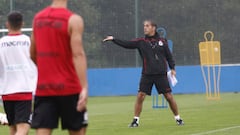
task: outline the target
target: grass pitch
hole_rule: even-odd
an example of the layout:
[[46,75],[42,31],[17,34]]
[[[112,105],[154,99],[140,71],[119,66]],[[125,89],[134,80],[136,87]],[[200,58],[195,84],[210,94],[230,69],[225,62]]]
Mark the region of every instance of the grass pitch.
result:
[[[180,114],[186,124],[183,126],[177,126],[173,117],[173,115],[169,108],[165,109],[152,109],[152,97],[147,97],[144,103],[143,110],[140,120],[140,126],[137,128],[128,128],[128,125],[131,121],[133,117],[133,109],[136,96],[128,96],[106,97],[90,97],[88,106],[89,118],[89,125],[87,135],[240,135],[240,104],[240,94],[234,93],[221,93],[221,100],[210,101],[206,99],[204,94],[174,95],[176,101],[178,105]],[[58,129],[53,131],[53,135],[67,135],[69,132]],[[0,135],[8,135],[8,130],[7,126],[0,126]],[[30,135],[34,135],[34,131],[30,130]],[[1,113],[3,108],[0,108]]]

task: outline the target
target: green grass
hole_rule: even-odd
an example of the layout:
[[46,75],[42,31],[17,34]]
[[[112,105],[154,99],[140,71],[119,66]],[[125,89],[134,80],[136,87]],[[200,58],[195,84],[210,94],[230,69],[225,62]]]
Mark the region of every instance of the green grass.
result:
[[[127,128],[133,117],[133,108],[135,100],[135,96],[106,97],[90,97],[88,106],[89,118],[89,125],[87,135],[190,135],[194,134],[199,135],[238,135],[240,132],[240,104],[240,94],[230,93],[221,93],[221,100],[207,101],[204,94],[174,95],[176,101],[178,105],[181,117],[184,119],[185,125],[183,126],[177,126],[174,120],[173,115],[169,108],[165,109],[152,109],[152,97],[147,97],[144,103],[143,111],[141,115],[140,122],[140,126],[137,128]],[[0,126],[0,135],[8,134],[8,128],[5,126]],[[60,129],[54,130],[53,135],[67,135],[67,131],[61,131]],[[30,130],[30,135],[34,134],[34,130]]]

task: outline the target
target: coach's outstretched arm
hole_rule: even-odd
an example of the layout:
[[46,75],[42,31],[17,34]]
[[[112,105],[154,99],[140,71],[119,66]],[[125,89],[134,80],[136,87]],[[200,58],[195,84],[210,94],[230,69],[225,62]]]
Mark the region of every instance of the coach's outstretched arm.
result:
[[107,41],[111,41],[120,46],[128,49],[134,49],[139,48],[137,39],[136,41],[128,41],[117,39],[112,36],[107,36],[104,40],[103,38],[103,42]]

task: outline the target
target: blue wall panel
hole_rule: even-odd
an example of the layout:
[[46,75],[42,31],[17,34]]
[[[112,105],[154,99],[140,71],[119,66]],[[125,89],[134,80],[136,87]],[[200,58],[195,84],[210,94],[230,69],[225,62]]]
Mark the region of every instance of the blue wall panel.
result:
[[240,92],[240,66],[224,66],[226,67],[222,67],[222,69],[221,76],[222,76],[220,80],[220,91],[223,90],[221,91],[227,92],[231,91],[236,92],[234,91]]
[[[141,68],[114,68],[110,69],[88,69],[89,91],[89,96],[107,96],[128,95],[136,95],[138,88],[140,78],[141,74]],[[190,93],[205,93],[205,87],[200,66],[178,66],[176,67],[178,83],[173,89],[173,93],[179,93],[183,94]],[[220,87],[220,92],[229,92],[240,91],[240,85],[238,85],[240,81],[240,76],[239,74],[240,70],[240,66],[222,66],[221,70]],[[154,88],[152,93],[156,93]]]

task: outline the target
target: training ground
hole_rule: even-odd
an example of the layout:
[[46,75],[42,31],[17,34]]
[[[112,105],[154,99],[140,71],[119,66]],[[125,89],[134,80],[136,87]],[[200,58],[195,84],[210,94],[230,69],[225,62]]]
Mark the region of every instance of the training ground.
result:
[[[240,111],[240,93],[221,93],[221,100],[206,100],[205,94],[197,94],[175,95],[175,98],[178,104],[181,116],[184,120],[185,124],[184,126],[177,126],[174,120],[173,115],[169,108],[165,109],[152,109],[152,97],[147,97],[144,103],[144,106],[140,121],[140,126],[137,128],[128,128],[128,124],[131,122],[133,115],[133,109],[135,100],[135,96],[127,96],[105,97],[90,97],[88,105],[89,117],[89,125],[87,135],[239,135],[240,131],[240,117],[239,119]],[[67,135],[69,132],[58,129],[53,131],[53,135]],[[8,130],[7,126],[0,126],[0,135],[8,135]],[[34,131],[30,130],[30,135],[34,135]],[[0,109],[1,113],[3,111],[1,107]]]

